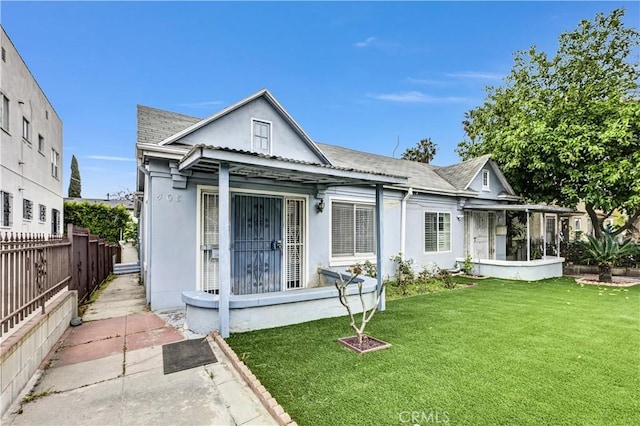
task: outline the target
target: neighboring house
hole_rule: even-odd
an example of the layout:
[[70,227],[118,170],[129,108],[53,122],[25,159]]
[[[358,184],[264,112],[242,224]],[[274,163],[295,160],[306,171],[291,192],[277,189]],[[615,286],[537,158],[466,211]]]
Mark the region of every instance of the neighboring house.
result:
[[224,337],[230,332],[262,328],[345,314],[330,285],[333,271],[344,271],[351,265],[368,261],[379,265],[378,282],[365,278],[366,303],[371,306],[376,285],[395,272],[391,257],[400,253],[414,260],[418,269],[434,264],[446,269],[452,268],[469,253],[482,274],[534,280],[563,274],[561,257],[533,262],[507,262],[507,216],[512,209],[528,216],[534,212],[556,212],[555,207],[511,205],[519,199],[489,155],[447,167],[442,167],[366,153],[314,142],[267,90],[263,90],[204,120],[138,105],[138,134],[137,151],[142,275],[151,309],[157,310],[187,305],[187,322],[192,329],[203,331],[219,328]]
[[0,91],[0,235],[13,232],[18,233],[61,234],[63,221],[62,154],[62,123],[56,112],[2,27],[1,26]]

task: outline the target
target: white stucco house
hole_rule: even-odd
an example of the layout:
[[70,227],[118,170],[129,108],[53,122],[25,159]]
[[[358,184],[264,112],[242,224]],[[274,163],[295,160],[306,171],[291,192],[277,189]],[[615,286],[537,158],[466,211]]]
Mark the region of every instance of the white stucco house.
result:
[[142,276],[151,308],[155,310],[187,306],[187,324],[195,331],[208,332],[217,328],[224,337],[232,332],[277,326],[344,314],[332,285],[332,274],[368,260],[378,265],[379,279],[363,278],[369,307],[383,278],[394,273],[391,257],[400,253],[414,260],[417,269],[433,263],[450,270],[469,253],[481,274],[522,279],[537,279],[562,275],[562,258],[544,255],[534,261],[529,246],[517,256],[510,252],[508,228],[512,210],[528,219],[532,214],[554,213],[554,207],[517,205],[518,198],[495,163],[487,155],[445,168],[357,151],[315,142],[267,90],[262,90],[204,119],[138,105],[138,134],[136,148],[138,167],[138,213],[140,217],[140,249]]
[[63,214],[62,157],[62,122],[56,112],[3,28],[0,26],[0,43],[1,47],[0,70],[0,235],[15,233],[59,234],[62,232]]

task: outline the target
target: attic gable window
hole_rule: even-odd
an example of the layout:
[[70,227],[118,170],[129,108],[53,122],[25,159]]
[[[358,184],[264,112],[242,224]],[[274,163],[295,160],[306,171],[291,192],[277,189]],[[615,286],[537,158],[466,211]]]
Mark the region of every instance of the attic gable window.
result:
[[266,121],[260,120],[252,119],[252,151],[258,153],[271,154],[271,123]]
[[489,170],[485,169],[483,169],[482,174],[482,190],[487,191],[491,190],[490,189],[490,175]]

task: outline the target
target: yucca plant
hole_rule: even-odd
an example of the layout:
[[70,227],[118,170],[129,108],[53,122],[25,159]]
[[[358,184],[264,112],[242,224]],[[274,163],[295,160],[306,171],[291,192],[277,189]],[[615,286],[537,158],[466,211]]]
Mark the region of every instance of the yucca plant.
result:
[[587,241],[579,241],[584,250],[584,255],[583,260],[596,262],[599,268],[599,282],[612,282],[611,272],[611,268],[616,261],[625,256],[633,255],[638,252],[638,247],[630,239],[620,244],[617,239],[610,234],[604,234],[600,240],[592,236],[587,236]]

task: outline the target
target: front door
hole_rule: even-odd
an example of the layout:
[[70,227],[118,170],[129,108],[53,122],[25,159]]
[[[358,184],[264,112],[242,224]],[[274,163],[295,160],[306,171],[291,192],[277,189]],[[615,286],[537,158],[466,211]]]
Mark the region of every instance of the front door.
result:
[[274,292],[282,290],[283,235],[282,216],[282,198],[275,197],[236,194],[232,195],[231,234],[232,243],[231,252],[232,294],[236,295]]

